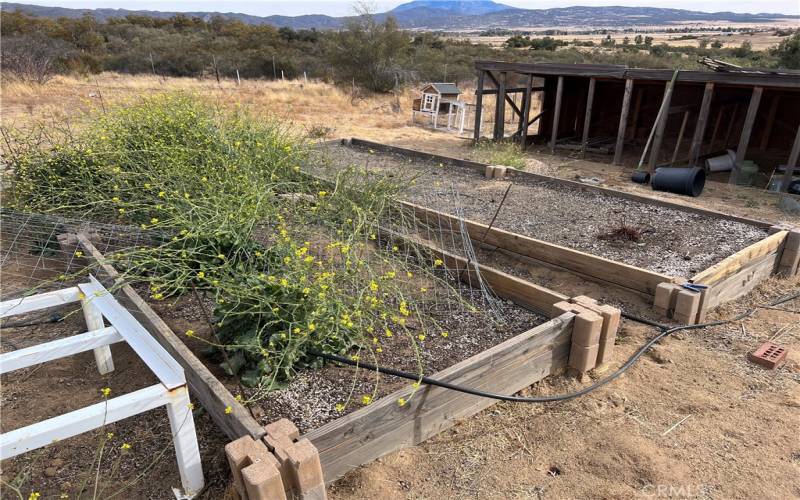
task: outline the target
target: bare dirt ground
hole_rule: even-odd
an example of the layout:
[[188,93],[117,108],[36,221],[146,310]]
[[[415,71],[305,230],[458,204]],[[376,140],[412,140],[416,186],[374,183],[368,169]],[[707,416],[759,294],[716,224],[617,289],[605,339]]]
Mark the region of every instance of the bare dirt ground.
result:
[[[356,470],[329,488],[330,498],[566,498],[599,497],[800,498],[800,438],[797,433],[800,413],[800,299],[782,305],[782,310],[764,309],[742,322],[680,333],[666,339],[619,379],[581,399],[547,406],[498,404],[422,445],[398,452]],[[27,126],[36,119],[54,123],[90,110],[120,99],[169,89],[189,90],[231,106],[241,102],[295,121],[307,130],[318,124],[329,128],[327,138],[355,136],[467,159],[476,154],[462,138],[409,124],[411,91],[395,97],[354,97],[322,83],[244,82],[238,89],[232,81],[218,86],[207,81],[101,75],[87,79],[60,78],[44,86],[3,85],[3,125]],[[146,381],[124,351],[114,351],[121,369],[105,379],[94,374],[91,355],[39,369],[38,373],[15,375],[38,383],[12,389],[3,377],[3,429],[20,424],[34,414],[47,415],[62,407],[96,399],[105,385],[117,392]],[[601,177],[608,186],[764,220],[800,222],[776,209],[774,196],[759,191],[709,183],[701,198],[691,199],[653,192],[629,182],[630,170],[601,163],[533,152],[528,154],[528,168],[568,178],[576,175]],[[142,478],[120,498],[169,498],[168,486],[178,486],[164,413],[154,413],[116,425],[114,441],[130,439],[134,446],[115,477]],[[3,464],[3,481],[31,465],[33,484],[45,491],[43,498],[56,498],[91,474],[91,460],[103,435],[94,433],[46,448],[40,456],[29,455]],[[202,411],[195,416],[209,489],[202,498],[226,498],[229,479],[222,450],[225,440]],[[714,312],[712,318],[726,318],[757,304],[800,290],[800,280],[770,280],[745,297]],[[768,371],[747,362],[745,355],[770,337],[789,348],[788,363],[778,371]],[[627,321],[623,322],[612,370],[655,333],[655,329]],[[552,377],[532,388],[532,393],[563,393],[588,384],[568,377]],[[162,448],[168,450],[152,470],[144,468]],[[3,338],[18,338],[19,332],[5,332]],[[9,421],[10,411],[23,416]],[[2,498],[16,498],[5,490]]]

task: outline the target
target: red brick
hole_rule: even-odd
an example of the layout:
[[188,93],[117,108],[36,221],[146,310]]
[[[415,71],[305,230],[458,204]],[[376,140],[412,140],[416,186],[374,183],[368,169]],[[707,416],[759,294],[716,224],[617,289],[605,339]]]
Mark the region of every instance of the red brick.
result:
[[572,299],[573,302],[603,316],[603,325],[599,341],[600,348],[598,354],[597,365],[609,362],[613,354],[613,349],[617,333],[621,320],[621,311],[615,307],[605,304],[598,304],[596,300],[586,296],[577,296]]
[[325,485],[319,454],[316,448],[309,440],[304,438],[298,441],[287,451],[294,475],[294,484],[295,490],[303,500],[322,500],[326,498]]
[[281,436],[287,436],[290,440],[294,441],[299,438],[299,430],[291,421],[285,418],[282,418],[265,426],[265,430],[267,434],[274,437]]
[[590,370],[594,368],[596,364],[598,350],[600,346],[596,344],[589,347],[584,347],[573,343],[571,346],[569,361],[569,366],[574,369],[582,373]]
[[785,361],[788,351],[785,347],[771,342],[765,342],[755,351],[749,353],[749,359],[753,362],[769,369],[775,369],[781,366]]
[[242,479],[247,495],[248,500],[286,500],[286,495],[280,472],[274,463],[262,461],[248,466],[242,470]]

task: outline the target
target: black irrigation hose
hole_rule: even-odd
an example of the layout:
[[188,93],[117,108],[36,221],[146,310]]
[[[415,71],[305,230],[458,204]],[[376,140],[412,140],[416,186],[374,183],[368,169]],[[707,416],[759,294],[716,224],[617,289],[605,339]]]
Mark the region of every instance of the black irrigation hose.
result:
[[[653,326],[663,331],[648,341],[619,368],[609,376],[575,392],[560,395],[532,397],[511,396],[487,392],[442,381],[419,375],[390,368],[385,368],[336,355],[323,353],[315,350],[307,351],[312,355],[351,366],[379,372],[386,375],[394,376],[477,396],[506,401],[530,403],[541,403],[567,401],[580,397],[601,387],[616,379],[636,363],[637,360],[655,344],[663,338],[678,331],[703,328],[735,322],[750,316],[763,306],[758,306],[732,318],[699,324],[670,327],[653,321],[623,313],[624,317]],[[775,306],[800,297],[800,291],[767,304],[767,306]]]
[[33,326],[41,324],[56,323],[61,321],[65,318],[61,314],[55,313],[50,315],[47,319],[42,319],[31,321],[8,322],[4,322],[0,324],[0,328],[13,328]]

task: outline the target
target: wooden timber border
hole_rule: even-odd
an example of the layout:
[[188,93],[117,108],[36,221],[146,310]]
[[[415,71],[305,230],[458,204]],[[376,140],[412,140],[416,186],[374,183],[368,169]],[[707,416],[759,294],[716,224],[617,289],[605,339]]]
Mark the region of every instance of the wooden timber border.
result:
[[[546,182],[556,185],[600,193],[613,197],[635,201],[645,204],[656,205],[680,211],[743,223],[764,229],[771,227],[773,223],[733,215],[712,210],[689,206],[652,197],[596,186],[574,181],[516,169],[512,167],[507,167],[507,176]],[[344,145],[348,145],[390,153],[394,153],[448,165],[469,168],[483,175],[487,164],[483,163],[460,159],[394,146],[357,138],[342,139],[338,142]]]
[[[690,207],[659,199],[518,170],[507,166],[507,176],[532,179],[567,187],[601,193],[609,196],[750,225],[770,232],[765,238],[741,250],[688,279],[665,275],[492,227],[470,220],[463,221],[473,242],[492,246],[509,253],[524,256],[598,282],[609,283],[643,294],[654,304],[655,311],[664,316],[690,325],[704,321],[707,313],[721,304],[735,299],[747,293],[764,280],[775,274],[790,276],[798,273],[800,254],[800,229],[787,226],[774,226],[770,223],[695,207]],[[473,170],[480,175],[484,174],[487,164],[443,156],[356,138],[339,140],[340,144],[401,155]],[[461,223],[457,217],[408,202],[400,202],[401,206],[413,211],[418,218],[444,220],[451,224]],[[682,287],[684,283],[700,284],[707,287],[698,293]]]
[[[612,329],[609,338],[612,344],[618,324],[619,312],[615,324],[575,303],[572,311],[561,313],[554,305],[572,300],[564,295],[488,267],[469,261],[423,241],[414,240],[412,244],[421,246],[433,257],[440,258],[470,286],[480,277],[501,297],[538,312],[550,320],[431,376],[436,379],[494,393],[513,394],[569,366],[576,320],[581,320],[584,328],[591,326],[597,331]],[[494,399],[479,397],[434,386],[424,385],[415,391],[412,387],[401,389],[349,414],[300,436],[309,439],[318,451],[325,483],[330,484],[351,470],[389,453],[421,442],[454,425],[457,420],[469,417],[496,403]],[[203,364],[131,286],[123,284],[118,272],[111,266],[85,233],[60,235],[62,245],[80,245],[102,281],[106,282],[114,295],[175,358],[184,368],[191,391],[226,435],[233,441],[247,435],[257,441],[265,437],[266,431]],[[405,236],[390,234],[392,238],[409,240]],[[592,359],[586,370],[596,366]],[[607,311],[611,306],[596,305]],[[407,401],[401,406],[398,402],[401,398]]]

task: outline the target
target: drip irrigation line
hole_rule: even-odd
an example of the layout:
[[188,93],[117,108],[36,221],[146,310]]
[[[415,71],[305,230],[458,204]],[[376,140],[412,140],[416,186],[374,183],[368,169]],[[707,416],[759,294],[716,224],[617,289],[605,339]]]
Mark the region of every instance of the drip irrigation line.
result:
[[[48,318],[44,319],[28,321],[10,322],[3,322],[0,328],[11,328],[26,327],[44,324],[62,322],[64,318],[61,314],[55,313],[49,316]],[[6,342],[8,340],[3,340]]]
[[381,367],[371,364],[353,360],[337,355],[324,353],[314,350],[308,350],[309,354],[325,359],[358,368],[376,371],[383,374],[408,379],[413,381],[490,399],[526,403],[542,403],[568,401],[585,395],[611,382],[620,376],[638,361],[640,357],[655,344],[665,337],[679,331],[698,329],[739,321],[754,314],[757,310],[765,306],[775,306],[800,297],[800,292],[783,297],[764,305],[759,305],[732,318],[691,325],[683,325],[672,327],[624,313],[624,317],[656,327],[663,330],[648,341],[632,355],[623,365],[610,375],[580,390],[565,394],[549,396],[527,397],[500,394],[483,391],[391,368]]

